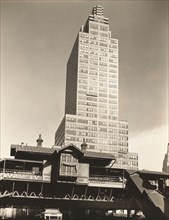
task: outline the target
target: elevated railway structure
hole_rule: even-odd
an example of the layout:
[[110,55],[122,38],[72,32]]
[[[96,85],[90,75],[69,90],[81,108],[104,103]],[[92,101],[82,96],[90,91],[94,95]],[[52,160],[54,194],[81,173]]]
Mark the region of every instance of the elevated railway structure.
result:
[[63,211],[71,210],[75,211],[96,210],[101,210],[105,211],[123,209],[128,210],[128,214],[132,210],[142,210],[146,217],[151,220],[159,219],[164,220],[169,219],[169,177],[166,173],[160,172],[118,169],[113,168],[113,164],[116,160],[112,155],[106,154],[99,154],[91,152],[86,152],[84,145],[82,150],[73,145],[68,146],[56,149],[52,149],[53,152],[45,154],[43,153],[33,153],[33,149],[26,151],[24,148],[17,152],[17,147],[12,147],[12,153],[15,153],[15,159],[0,159],[0,207],[15,207],[46,208],[58,208]]

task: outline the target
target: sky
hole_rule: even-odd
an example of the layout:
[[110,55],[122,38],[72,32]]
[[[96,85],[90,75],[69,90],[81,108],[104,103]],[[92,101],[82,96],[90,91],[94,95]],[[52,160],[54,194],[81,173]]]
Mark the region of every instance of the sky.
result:
[[52,147],[54,143],[54,134],[64,114],[65,96],[66,68],[67,61],[76,38],[81,26],[85,24],[88,16],[91,13],[93,6],[98,4],[104,6],[104,16],[109,18],[110,29],[112,33],[112,37],[119,39],[119,112],[121,120],[127,120],[129,123],[129,151],[139,153],[139,169],[162,170],[162,161],[167,150],[168,138],[168,42],[169,10],[168,1],[153,0],[149,1],[139,0],[135,1],[131,0],[111,1],[63,1],[48,1],[42,0],[28,1],[8,1],[1,1],[1,136],[0,157],[10,157],[10,144],[20,144],[23,142],[31,146],[35,146],[39,134],[42,134],[43,142],[43,147]]

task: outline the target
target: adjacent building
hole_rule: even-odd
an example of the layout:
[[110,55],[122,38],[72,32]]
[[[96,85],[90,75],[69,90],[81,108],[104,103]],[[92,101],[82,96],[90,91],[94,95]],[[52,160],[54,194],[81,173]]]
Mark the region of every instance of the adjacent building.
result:
[[97,5],[93,8],[92,12],[89,16],[85,25],[81,27],[75,42],[68,61],[67,66],[66,91],[65,106],[65,114],[55,134],[55,145],[65,146],[72,143],[79,148],[84,140],[87,145],[87,150],[90,151],[104,153],[110,153],[116,157],[115,167],[121,168],[138,169],[138,155],[135,153],[128,153],[128,122],[126,121],[119,120],[119,72],[118,39],[111,37],[111,32],[109,28],[109,19],[104,16],[103,10],[102,6]]
[[163,162],[163,166],[162,171],[168,173],[169,175],[169,142],[167,148],[167,153],[165,155]]

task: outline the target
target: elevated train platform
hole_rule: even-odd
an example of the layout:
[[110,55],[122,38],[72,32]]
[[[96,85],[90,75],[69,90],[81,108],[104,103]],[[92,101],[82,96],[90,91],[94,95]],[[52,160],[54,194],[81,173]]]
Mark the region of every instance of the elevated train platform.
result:
[[124,209],[129,211],[132,210],[142,210],[146,217],[150,220],[165,220],[169,219],[169,175],[165,173],[160,172],[118,169],[112,167],[115,159],[112,155],[103,155],[100,157],[92,152],[87,153],[77,148],[73,145],[70,145],[56,150],[43,160],[32,160],[28,156],[29,160],[17,158],[13,159],[1,159],[0,164],[0,207],[14,207],[47,208],[58,208],[61,210],[103,210],[103,211]]

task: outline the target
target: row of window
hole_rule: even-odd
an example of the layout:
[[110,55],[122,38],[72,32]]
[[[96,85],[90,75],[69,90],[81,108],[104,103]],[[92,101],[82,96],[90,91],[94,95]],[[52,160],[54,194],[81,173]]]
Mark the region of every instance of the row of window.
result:
[[[95,29],[91,27],[90,28],[90,34],[86,33],[85,34],[82,32],[80,32],[80,38],[84,38],[88,39],[89,38],[91,39],[98,40],[98,32],[95,32],[96,29]],[[99,32],[99,36],[106,38],[108,38],[108,41],[109,39],[111,43],[117,44],[119,42],[115,39],[111,39],[110,36],[110,32],[107,30],[100,29]]]
[[109,27],[110,26],[101,24],[94,22],[90,21],[89,26],[89,28],[95,29],[98,30],[98,29],[102,31],[109,31]]
[[[66,129],[66,134],[70,135],[74,135],[75,137],[75,135],[80,136],[96,137],[105,139],[109,138],[107,139],[118,140],[119,138],[119,136],[114,134],[115,135],[107,133],[108,129],[107,128],[103,128],[99,127],[100,128],[95,128],[95,129],[99,130],[97,131],[102,133],[92,132],[88,132],[85,130],[86,131],[80,130],[82,131],[77,130],[77,131],[72,129],[70,130],[71,129]],[[106,134],[104,133],[105,131],[106,133]],[[118,142],[121,143],[123,142]],[[122,146],[124,145],[119,145]],[[126,143],[125,141],[124,143]]]
[[66,124],[66,128],[72,129],[83,130],[93,131],[97,131],[97,127],[91,126],[79,125],[78,123],[77,125],[71,124]]
[[[103,82],[107,82],[108,81],[110,83],[117,83],[117,79],[113,79],[116,77],[117,78],[116,74],[109,74],[100,72],[98,73],[94,71],[90,71],[88,76],[86,73],[84,73],[80,72],[79,75],[79,79],[85,79],[89,81],[90,80],[98,80],[99,77],[99,80]],[[110,75],[110,78],[107,77]]]
[[112,146],[101,146],[103,145],[99,146],[96,147],[98,151],[99,150],[101,153],[102,151],[109,152],[117,152],[118,147],[117,149],[117,147],[112,147],[115,146],[117,146],[117,142],[114,142],[114,140],[111,144]]
[[77,163],[78,161],[78,159],[74,157],[70,154],[61,154],[61,162],[68,162]]
[[116,54],[118,53],[117,48],[115,46],[111,47],[110,46],[110,45],[104,43],[100,43],[100,44],[99,46],[95,46],[94,44],[87,45],[89,44],[82,44],[81,42],[80,46],[80,50],[83,50],[83,52],[88,51],[90,54],[90,49],[91,51],[93,50],[98,51],[98,50],[102,52],[107,52],[111,53]]
[[103,37],[107,37],[107,38],[111,36],[109,35],[111,34],[107,33],[100,32],[100,36]]
[[[95,108],[90,108],[82,106],[79,106],[78,108],[78,112],[82,111],[85,112],[89,112],[101,114],[104,114],[117,115],[118,113],[119,112],[111,110],[103,109],[98,109],[94,107]],[[120,130],[119,133],[124,134],[126,134],[126,130]]]
[[123,128],[128,129],[128,123],[126,122],[127,123],[123,123],[119,122],[119,128]]
[[[78,126],[74,127],[70,124],[67,124],[66,126],[67,130],[66,128],[66,133],[69,134],[76,135],[76,128],[78,132],[78,130],[91,131],[105,132],[109,135],[107,137],[111,139],[117,139],[117,130],[115,130],[114,128],[113,133],[111,129],[103,127],[95,127],[89,126],[91,127],[87,126],[77,125]],[[90,136],[90,133],[86,132],[88,133],[86,133],[83,135]]]
[[108,77],[108,76],[114,78],[112,77],[118,73],[117,68],[112,69],[102,68],[104,67],[99,67],[99,70],[98,67],[94,66],[89,66],[89,72],[88,70],[88,66],[83,66],[85,65],[80,64],[79,69],[79,73],[82,73],[92,75],[98,75]]
[[[97,102],[98,98],[93,96],[86,95],[86,91],[84,94],[80,92],[82,90],[78,90],[80,91],[78,92],[82,94],[78,95],[78,99],[90,101],[93,103],[93,102]],[[115,109],[117,109],[117,105],[115,105],[119,103],[117,102],[119,101],[110,99],[107,101],[111,104],[115,104],[114,105],[110,105],[110,108]],[[100,104],[101,107],[104,105]],[[123,127],[125,128],[124,125]]]
[[[83,130],[87,131],[85,130],[92,131],[97,131],[98,129],[97,127],[93,126],[88,126],[82,125],[76,124],[78,125],[74,124],[68,123],[66,124],[66,128],[71,129]],[[111,135],[116,134],[117,134],[117,131],[118,130],[109,128],[107,129],[108,133],[111,133]],[[99,127],[100,126],[107,127],[107,123],[103,122],[98,122]]]
[[120,134],[119,139],[121,141],[128,141],[128,137],[126,136],[121,136]]
[[100,115],[88,113],[79,111],[77,115],[79,116],[92,118],[97,119],[95,118],[101,119],[117,121],[118,120],[118,116],[114,115],[115,116],[109,116],[111,115],[107,116],[107,114],[100,114]]
[[[70,117],[66,117],[66,121],[69,122],[76,123],[76,122],[81,124],[96,125],[99,123],[97,120],[93,120],[79,119],[76,120],[76,118]],[[108,125],[110,127],[118,127],[118,123],[116,122],[109,122]]]
[[[89,82],[85,82],[85,79],[80,79],[79,82],[79,88],[81,89],[85,89],[85,91],[88,87],[90,89],[88,90],[97,91],[99,90],[100,91],[102,90],[103,91],[104,89],[107,94],[109,92],[110,94],[114,93],[112,94],[117,94],[118,85],[116,84],[110,84],[106,82],[100,81],[99,82],[92,80],[89,78]],[[112,91],[116,91],[117,92],[112,92]],[[110,88],[109,89],[109,90],[106,89]]]
[[[84,100],[78,100],[78,105],[91,106],[97,107],[97,103],[92,102],[88,102],[83,99]],[[109,100],[105,98],[99,98],[98,101],[100,103],[108,103]],[[114,95],[109,94],[109,98],[117,99],[117,97],[118,96]],[[94,93],[89,92],[91,93],[88,92],[88,94],[90,94],[96,96],[97,96],[97,93],[93,92]],[[112,108],[112,106],[109,107]]]
[[[118,141],[114,140],[97,139],[93,137],[94,138],[86,138],[86,136],[85,135],[81,135],[81,137],[76,137],[76,138],[73,136],[68,136],[67,134],[66,138],[66,142],[67,140],[70,144],[70,142],[75,142],[73,143],[77,142],[76,145],[79,141],[79,143],[82,143],[85,136],[85,140],[87,144],[93,143],[94,144],[95,144],[93,149],[96,148],[96,149],[105,150],[106,148],[106,151],[111,151],[118,152],[119,148],[119,146],[118,148],[119,144]],[[127,149],[128,145],[124,146],[126,147],[125,151],[127,154]],[[113,146],[118,146],[114,148],[113,147]],[[107,146],[102,146],[105,145]]]
[[99,45],[100,46],[113,48],[117,49],[118,47],[118,45],[116,44],[110,44],[107,39],[100,38],[99,40],[89,40],[80,38],[80,45],[83,44],[81,45],[86,44],[98,46]]
[[[109,95],[110,94],[116,94],[117,94],[117,90],[109,90],[109,93],[109,94],[108,94],[104,93],[101,93],[97,92],[97,88],[93,88],[92,86],[91,90],[89,86],[89,90],[87,92],[88,96],[89,94],[92,95],[99,97],[106,98],[109,96],[110,97],[113,97]],[[79,99],[86,100],[86,98],[81,96],[80,95]],[[88,89],[83,86],[80,86],[81,89],[83,89],[87,90]],[[101,102],[105,102],[103,103],[108,102],[104,100],[102,101],[102,99],[98,101],[100,101]],[[116,100],[116,98],[114,95],[113,98],[115,98]]]
[[[100,59],[101,58],[105,58],[104,57],[108,58],[108,57],[113,58],[115,58],[113,59],[117,61],[118,55],[117,56],[117,51],[111,50],[111,53],[108,52],[108,50],[104,50],[104,48],[100,48],[100,51],[98,51],[95,47],[95,50],[79,49],[80,54],[79,56],[81,57],[88,58],[90,53],[90,58],[96,59],[94,58],[98,59],[98,55]],[[95,57],[92,57],[92,55],[95,55]]]
[[109,37],[109,33],[105,33],[104,35],[104,33],[99,31],[95,31],[91,29],[90,31],[89,29],[89,34],[90,34],[94,35],[99,36],[99,35],[103,37],[104,36],[105,37]]
[[136,160],[138,159],[138,156],[136,155],[129,155],[129,159],[133,159]]
[[105,114],[98,115],[100,114],[97,115],[97,114],[88,113],[79,111],[77,115],[80,116],[92,118],[108,119],[112,120],[116,120],[119,118],[116,116],[107,116],[107,114],[103,115]]
[[[107,103],[101,104],[103,103],[97,103],[99,104],[91,102],[90,105],[88,102],[88,106],[91,106],[93,108],[99,107],[100,111],[99,109],[99,112],[102,113],[100,112],[104,113],[104,111],[102,112],[102,110],[100,109],[104,109],[103,110],[105,109],[108,110],[112,109],[117,110],[118,109],[117,105],[109,105],[111,104],[108,105]],[[109,99],[109,103],[112,103],[110,101]],[[79,107],[81,107],[80,105]]]
[[128,143],[126,142],[119,142],[119,146],[128,146]]
[[119,134],[126,134],[127,136],[128,132],[127,130],[126,130],[119,130]]
[[114,84],[115,83],[110,83],[111,81],[110,79],[108,83],[106,80],[101,80],[100,78],[98,82],[97,79],[93,80],[93,78],[89,77],[88,80],[84,79],[79,79],[79,88],[86,89],[87,89],[87,85],[89,86],[89,90],[102,91],[106,92],[106,93],[110,92],[109,93],[115,93],[115,94],[118,92],[111,92],[112,90],[108,90],[108,88],[110,89],[114,89],[113,91],[117,91],[118,87],[117,82]]
[[88,64],[89,62],[89,64],[97,66],[98,65],[102,67],[107,67],[109,66],[111,68],[115,68],[115,70],[118,66],[117,65],[117,60],[109,60],[109,62],[103,61],[103,59],[101,60],[102,59],[97,60],[99,59],[95,59],[91,58],[93,59],[89,59],[82,57],[84,58],[80,58],[79,61],[81,65],[81,63],[85,64]]
[[77,174],[77,170],[76,166],[71,166],[63,164],[61,164],[60,167],[60,175],[69,176],[76,176]]
[[[120,147],[118,151],[119,154],[117,155],[122,155],[119,153],[125,154],[125,156],[128,151],[128,148],[124,147]],[[126,146],[128,145],[123,145]],[[127,144],[126,142],[125,144]],[[121,144],[120,146],[122,146]]]

